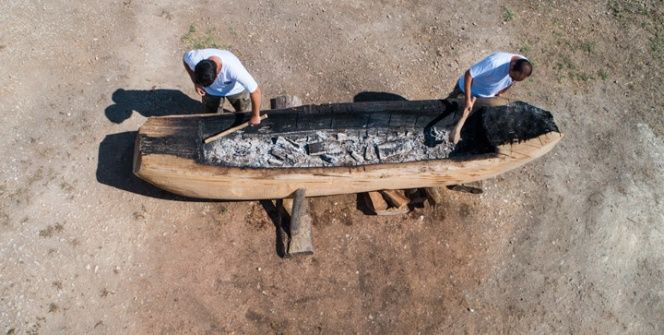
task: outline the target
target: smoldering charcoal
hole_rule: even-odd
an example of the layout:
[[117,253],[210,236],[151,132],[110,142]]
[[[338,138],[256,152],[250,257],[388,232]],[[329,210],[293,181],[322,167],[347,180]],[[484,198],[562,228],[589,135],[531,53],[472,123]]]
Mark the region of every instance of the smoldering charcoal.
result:
[[389,163],[396,163],[447,158],[453,149],[453,145],[449,140],[449,129],[430,128],[425,131],[403,130],[399,131],[389,130],[330,130],[311,133],[292,133],[280,135],[247,134],[239,132],[205,145],[203,150],[205,161],[215,165],[234,167],[279,168],[350,166]]

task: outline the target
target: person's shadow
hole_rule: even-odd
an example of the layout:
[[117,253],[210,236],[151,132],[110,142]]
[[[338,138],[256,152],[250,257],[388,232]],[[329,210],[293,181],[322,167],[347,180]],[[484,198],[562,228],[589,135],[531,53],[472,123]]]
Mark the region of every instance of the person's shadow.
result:
[[98,182],[126,191],[150,197],[169,200],[198,202],[206,200],[189,198],[177,195],[158,188],[136,177],[132,172],[132,168],[134,156],[134,145],[137,134],[136,130],[108,135],[107,135],[99,145],[98,162],[96,177]]
[[112,122],[117,123],[121,123],[130,117],[134,111],[146,117],[155,116],[161,116],[177,114],[188,114],[199,113],[203,110],[201,102],[193,99],[179,90],[169,89],[133,90],[127,90],[119,88],[112,95],[112,99],[114,103],[105,109],[105,116]]

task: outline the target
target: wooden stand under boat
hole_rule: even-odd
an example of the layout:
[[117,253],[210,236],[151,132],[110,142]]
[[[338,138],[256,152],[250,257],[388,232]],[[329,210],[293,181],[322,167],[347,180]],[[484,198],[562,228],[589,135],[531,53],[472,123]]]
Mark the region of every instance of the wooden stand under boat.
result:
[[[501,120],[501,112],[509,118],[512,111],[508,109],[495,112],[490,109],[473,113],[462,132],[462,141],[458,146],[458,154],[444,159],[368,165],[300,168],[250,168],[218,166],[202,160],[203,139],[248,120],[250,114],[198,115],[152,117],[140,128],[136,140],[133,170],[134,174],[158,187],[180,195],[197,198],[239,200],[275,199],[291,197],[297,189],[306,189],[307,196],[319,196],[365,192],[378,190],[429,187],[466,183],[490,178],[518,167],[549,152],[563,138],[548,112],[539,113],[545,116],[540,130],[529,129],[525,135],[511,130],[510,137],[494,136],[495,129],[490,129],[493,122],[502,127],[510,127],[510,121]],[[457,106],[441,100],[424,101],[400,101],[310,105],[269,111],[270,116],[256,129],[246,130],[258,134],[284,134],[321,129],[424,129],[429,126],[451,127],[458,117]],[[475,150],[480,141],[483,146],[490,145],[490,149]],[[521,102],[521,113],[529,108],[535,108]],[[482,141],[466,140],[480,136]]]

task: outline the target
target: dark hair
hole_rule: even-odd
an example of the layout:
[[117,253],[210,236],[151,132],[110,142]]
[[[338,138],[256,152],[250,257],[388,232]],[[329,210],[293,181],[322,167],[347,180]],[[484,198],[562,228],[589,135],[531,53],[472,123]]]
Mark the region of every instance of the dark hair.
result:
[[517,60],[514,66],[514,71],[522,74],[526,77],[531,75],[532,71],[533,70],[532,65],[528,60],[524,59],[521,59]]
[[196,83],[205,87],[209,86],[215,81],[217,74],[216,64],[214,61],[207,59],[200,61],[195,67],[194,74],[195,81]]

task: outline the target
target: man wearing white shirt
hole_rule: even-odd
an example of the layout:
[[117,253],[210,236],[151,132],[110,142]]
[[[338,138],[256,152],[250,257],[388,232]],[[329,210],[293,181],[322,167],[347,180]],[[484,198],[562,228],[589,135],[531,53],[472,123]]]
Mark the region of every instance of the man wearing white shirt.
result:
[[248,111],[250,104],[252,114],[249,123],[254,126],[260,123],[261,90],[255,80],[248,72],[236,56],[229,51],[216,49],[200,49],[186,52],[183,57],[184,66],[195,86],[196,92],[202,96],[203,108],[205,113],[216,113],[223,102],[227,98],[236,112]]
[[457,84],[450,96],[455,96],[463,94],[465,98],[465,107],[461,118],[452,133],[452,140],[456,145],[460,138],[461,129],[472,109],[477,97],[488,98],[499,96],[512,86],[516,82],[526,79],[532,72],[532,65],[524,56],[505,52],[495,52],[490,55],[479,62],[472,66],[458,79]]

